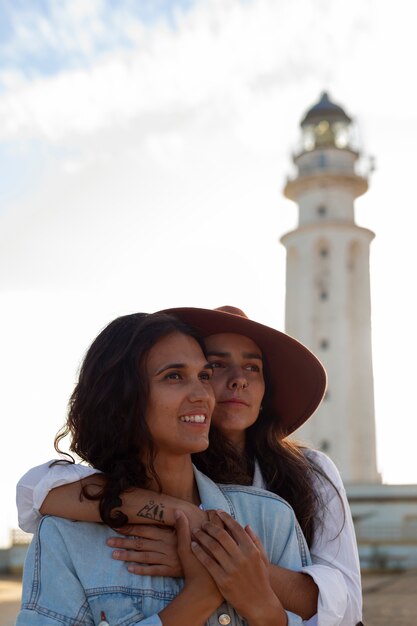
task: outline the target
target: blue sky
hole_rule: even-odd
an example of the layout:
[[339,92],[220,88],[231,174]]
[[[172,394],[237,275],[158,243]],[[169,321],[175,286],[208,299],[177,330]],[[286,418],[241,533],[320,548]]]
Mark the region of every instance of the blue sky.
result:
[[5,387],[0,397],[2,441],[14,440],[16,448],[0,457],[1,486],[7,511],[3,532],[15,524],[14,483],[27,468],[53,457],[52,438],[62,423],[80,358],[101,327],[118,315],[137,310],[152,311],[173,306],[238,306],[259,321],[283,329],[285,290],[285,252],[278,239],[297,224],[297,208],[281,194],[287,176],[293,173],[291,156],[299,139],[299,121],[324,88],[354,118],[365,159],[375,155],[376,169],[371,178],[369,192],[355,203],[357,223],[376,232],[371,252],[375,393],[379,465],[387,482],[417,481],[414,453],[417,421],[414,400],[417,309],[413,292],[417,262],[415,239],[415,146],[417,142],[416,86],[414,78],[417,47],[413,2],[383,0],[201,0],[183,2],[74,0],[10,2],[0,1],[0,219],[1,377]]
[[[6,94],[19,84],[26,85],[44,78],[58,76],[77,69],[86,70],[107,56],[118,51],[134,50],[154,27],[164,25],[174,32],[177,27],[178,16],[191,9],[197,0],[59,0],[0,0],[0,92]],[[7,202],[19,193],[18,188],[26,188],[39,173],[33,170],[33,161],[44,158],[42,142],[32,139],[23,139],[19,142],[17,138],[10,142],[4,140],[0,146],[0,161],[3,165],[4,176],[0,178],[0,200]]]
[[86,66],[97,61],[98,56],[120,49],[132,49],[137,43],[136,25],[140,24],[150,29],[163,22],[170,28],[176,30],[178,15],[191,9],[198,0],[60,0],[2,0],[0,4],[0,67],[4,70],[22,73],[30,79],[40,75],[52,75],[67,70]]

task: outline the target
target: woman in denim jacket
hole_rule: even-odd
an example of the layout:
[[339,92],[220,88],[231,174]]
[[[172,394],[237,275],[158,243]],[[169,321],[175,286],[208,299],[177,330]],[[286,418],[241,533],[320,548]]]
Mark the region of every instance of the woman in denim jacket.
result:
[[[309,562],[309,556],[291,508],[279,496],[251,487],[230,485],[219,487],[192,466],[191,453],[200,452],[208,446],[208,434],[214,398],[210,384],[212,370],[194,333],[181,322],[164,314],[136,314],[118,318],[100,333],[87,352],[70,404],[66,425],[56,439],[56,446],[66,435],[71,434],[70,450],[103,473],[105,480],[95,487],[92,482],[81,491],[88,501],[98,501],[102,519],[107,525],[76,522],[49,516],[43,518],[29,549],[24,571],[22,605],[16,626],[65,624],[69,626],[101,624],[173,626],[183,625],[222,624],[257,626],[282,626],[302,623],[299,617],[284,610],[269,582],[268,562],[296,570]],[[119,510],[122,493],[133,486],[162,492],[196,506],[214,510],[200,528],[190,529],[187,519],[180,511],[174,513],[180,559],[185,579],[130,574],[121,561],[113,560],[102,545],[128,518]],[[150,500],[143,516],[149,515],[160,524],[164,524],[163,509]]]
[[[217,402],[212,421],[209,450],[192,456],[196,465],[217,482],[249,484],[272,491],[286,499],[293,506],[311,550],[312,564],[297,572],[274,566],[269,567],[271,583],[285,608],[303,616],[305,626],[353,626],[360,620],[362,600],[359,563],[354,529],[344,487],[337,469],[326,454],[293,444],[285,438],[313,413],[325,389],[325,372],[315,357],[300,344],[283,333],[249,320],[241,310],[231,307],[213,310],[189,308],[168,311],[196,328],[204,335],[214,373],[211,381]],[[173,510],[180,507],[196,527],[204,520],[202,511],[184,501],[173,500],[162,494],[153,494],[159,503],[158,512],[163,504],[165,527],[159,528],[148,524],[154,520],[148,505],[151,493],[137,489],[123,495],[123,508],[133,526],[123,532],[135,535],[131,540],[113,536],[107,543],[114,548],[113,558],[127,561],[131,572],[145,573],[167,576],[182,576],[182,568],[177,556],[175,534],[168,529],[174,522]],[[98,470],[78,464],[62,466],[46,463],[31,470],[19,481],[17,497],[20,527],[32,533],[39,522],[40,512],[92,521],[100,521],[97,505],[87,501],[79,502],[79,482]]]

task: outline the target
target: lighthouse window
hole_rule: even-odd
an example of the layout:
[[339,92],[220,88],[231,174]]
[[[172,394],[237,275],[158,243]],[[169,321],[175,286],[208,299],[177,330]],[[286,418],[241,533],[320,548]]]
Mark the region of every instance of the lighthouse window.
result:
[[324,338],[320,341],[320,348],[324,350],[325,350],[329,347],[329,343],[328,339]]
[[323,301],[328,299],[328,292],[326,290],[322,290],[320,293],[320,299],[323,300]]
[[328,256],[329,252],[327,248],[324,247],[320,249],[320,256],[324,258]]
[[323,205],[319,205],[317,209],[317,213],[320,217],[324,217],[326,214],[327,212],[327,208]]

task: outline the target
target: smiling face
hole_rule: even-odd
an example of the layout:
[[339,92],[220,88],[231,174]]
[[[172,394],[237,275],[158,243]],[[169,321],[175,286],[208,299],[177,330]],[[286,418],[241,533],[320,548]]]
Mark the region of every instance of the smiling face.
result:
[[146,414],[146,420],[158,455],[182,456],[207,449],[209,441],[208,436],[211,416],[214,406],[214,395],[210,383],[212,372],[198,343],[194,338],[178,332],[174,332],[158,341],[149,352],[145,364],[145,370],[149,383],[149,390]]
[[210,336],[205,340],[209,362],[213,369],[213,376],[211,382],[216,400],[216,404],[212,419],[213,423],[237,448],[243,450],[245,439],[245,430],[257,420],[265,390],[263,371],[262,354],[256,343],[246,336],[230,333],[224,333]]

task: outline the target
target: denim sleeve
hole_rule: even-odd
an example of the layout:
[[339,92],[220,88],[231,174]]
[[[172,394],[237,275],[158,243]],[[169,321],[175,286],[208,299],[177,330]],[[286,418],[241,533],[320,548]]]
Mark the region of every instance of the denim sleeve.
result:
[[311,565],[312,561],[309,549],[303,533],[299,524],[297,520],[295,520],[297,537],[297,540],[301,557],[302,565],[304,567]]
[[288,569],[298,571],[307,565],[311,564],[311,557],[305,540],[294,514],[290,508],[281,506],[277,516],[279,521],[275,526],[275,530],[272,545],[273,555],[270,562]]
[[[302,567],[311,562],[309,551],[303,535],[296,520],[295,516],[289,508],[281,508],[279,516],[279,522],[276,526],[276,532],[274,540],[273,549],[274,555],[270,562],[282,567],[298,571],[302,570]],[[291,612],[287,611],[288,626],[302,626],[304,623],[301,617]]]
[[[105,580],[105,571],[96,579],[86,576],[89,583],[86,591],[80,579],[80,561],[84,558],[81,545],[73,542],[79,535],[65,532],[71,527],[67,521],[47,516],[43,518],[28,550],[24,568],[21,610],[17,618],[16,626],[71,626],[78,624],[85,626],[93,626],[98,623],[100,612],[93,600],[100,598],[100,607],[106,615],[110,625],[120,623],[145,626],[162,626],[162,621],[157,613],[142,619],[136,605],[132,603],[131,596],[120,594],[118,585],[113,598],[106,591],[106,586],[100,588],[94,584],[96,580]],[[81,559],[75,559],[74,549],[81,553]],[[85,532],[84,527],[77,524],[74,528],[80,528],[81,533]]]
[[81,623],[86,626],[94,626],[94,620],[90,610],[84,590],[72,567],[71,558],[66,549],[64,542],[58,537],[55,526],[47,522],[50,518],[45,517],[42,521],[28,549],[24,567],[21,610],[17,618],[16,626],[46,626]]

